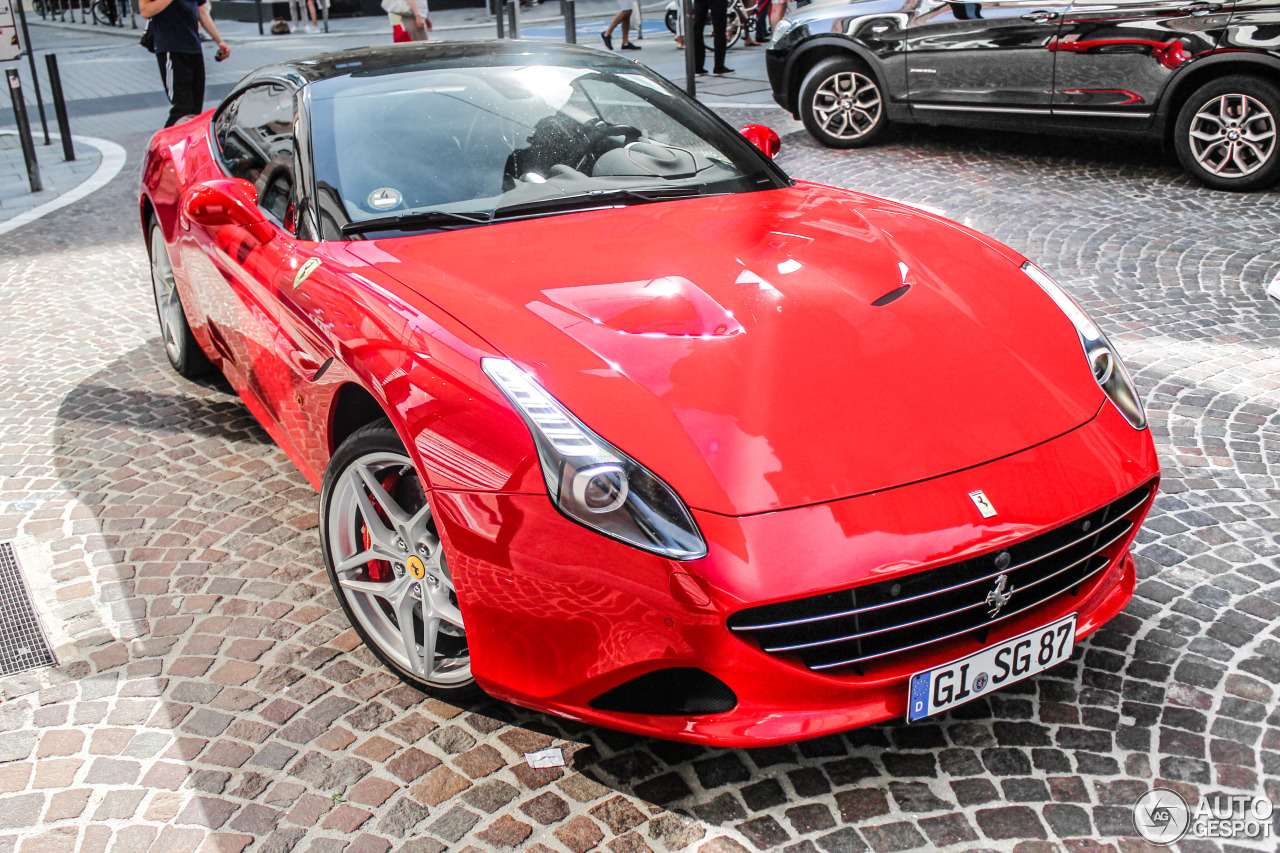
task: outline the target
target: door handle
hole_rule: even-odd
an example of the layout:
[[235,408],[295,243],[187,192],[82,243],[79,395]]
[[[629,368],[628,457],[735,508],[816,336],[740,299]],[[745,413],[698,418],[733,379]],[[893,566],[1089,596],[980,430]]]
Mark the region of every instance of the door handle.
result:
[[1031,21],[1037,23],[1042,23],[1057,19],[1059,16],[1057,12],[1045,10],[1040,10],[1032,12],[1020,16],[1025,20]]

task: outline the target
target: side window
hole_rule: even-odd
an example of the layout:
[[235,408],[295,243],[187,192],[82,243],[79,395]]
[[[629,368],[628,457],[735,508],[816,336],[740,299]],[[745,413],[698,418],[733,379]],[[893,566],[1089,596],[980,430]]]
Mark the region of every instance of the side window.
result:
[[215,123],[215,133],[222,158],[229,175],[251,181],[257,188],[261,208],[289,230],[293,229],[292,210],[294,179],[294,91],[280,84],[268,84],[246,90],[219,115]]

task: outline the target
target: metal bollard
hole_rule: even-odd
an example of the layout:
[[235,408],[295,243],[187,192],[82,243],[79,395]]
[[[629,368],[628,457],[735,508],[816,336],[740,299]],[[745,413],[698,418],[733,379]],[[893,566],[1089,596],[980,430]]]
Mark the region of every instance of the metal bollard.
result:
[[505,3],[499,3],[496,8],[496,17],[497,39],[501,40],[505,38],[504,21],[505,7]]
[[35,149],[25,103],[22,94],[20,78],[16,69],[8,69],[5,73],[11,97],[12,106],[18,130],[22,150],[27,169],[30,189],[34,193],[41,192],[43,188],[39,172]]
[[65,161],[75,161],[75,156],[73,142],[70,130],[65,101],[61,85],[59,71],[55,54],[46,54],[46,62],[54,104],[55,114],[61,138]]
[[509,23],[510,38],[515,39],[520,38],[519,4],[518,0],[511,0],[508,4]]
[[29,62],[38,111],[44,135],[44,145],[50,144],[50,139],[43,101],[41,93],[35,58],[35,51],[34,46],[30,38],[25,11],[23,4],[19,3],[16,7],[18,21],[22,34],[22,42],[25,47]]
[[562,0],[564,8],[563,12],[565,21],[565,39],[568,44],[576,44],[576,19],[575,0]]

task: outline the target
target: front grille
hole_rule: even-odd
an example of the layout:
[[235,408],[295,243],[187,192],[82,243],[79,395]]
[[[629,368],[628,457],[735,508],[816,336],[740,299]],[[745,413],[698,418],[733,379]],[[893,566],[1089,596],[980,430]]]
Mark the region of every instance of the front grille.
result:
[[[864,663],[976,631],[985,641],[985,629],[1064,593],[1077,594],[1083,584],[1113,563],[1140,517],[1154,486],[1145,485],[1081,519],[1021,541],[998,552],[892,579],[831,593],[747,609],[729,616],[728,627],[739,635],[755,639],[766,653],[798,657],[808,668],[820,671],[849,665],[860,672]],[[1008,597],[994,615],[990,614],[1002,595]]]

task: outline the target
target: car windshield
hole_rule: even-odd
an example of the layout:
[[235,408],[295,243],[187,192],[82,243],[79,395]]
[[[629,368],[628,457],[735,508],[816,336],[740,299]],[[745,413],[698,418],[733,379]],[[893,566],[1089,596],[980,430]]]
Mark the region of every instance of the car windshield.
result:
[[380,232],[436,230],[599,207],[772,188],[785,185],[785,177],[741,137],[661,80],[629,67],[608,69],[551,65],[499,65],[401,70],[343,78],[341,86],[313,87],[311,122],[321,232],[333,240]]

